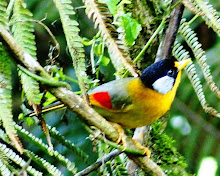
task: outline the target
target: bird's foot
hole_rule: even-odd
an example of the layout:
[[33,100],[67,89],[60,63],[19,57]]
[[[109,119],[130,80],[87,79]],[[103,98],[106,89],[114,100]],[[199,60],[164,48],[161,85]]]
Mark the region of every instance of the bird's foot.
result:
[[[119,134],[119,136],[116,142],[117,144],[121,144],[123,147],[122,151],[123,151],[127,148],[126,137],[124,130],[121,125],[120,125],[116,123],[111,122],[111,124],[115,127]],[[151,152],[148,148],[142,145],[140,145],[142,144],[136,141],[137,140],[132,139],[132,140],[138,149],[142,150],[147,157],[150,158]]]
[[132,140],[135,144],[137,147],[138,148],[141,150],[143,150],[145,155],[149,158],[150,158],[151,153],[150,149],[149,149],[146,147],[142,145],[138,142],[136,140],[132,139]]
[[118,144],[120,144],[121,143],[123,147],[123,151],[122,149],[123,152],[125,150],[127,146],[126,145],[126,136],[124,130],[121,125],[120,125],[116,123],[111,122],[111,124],[115,127],[119,134],[119,136],[116,142]]

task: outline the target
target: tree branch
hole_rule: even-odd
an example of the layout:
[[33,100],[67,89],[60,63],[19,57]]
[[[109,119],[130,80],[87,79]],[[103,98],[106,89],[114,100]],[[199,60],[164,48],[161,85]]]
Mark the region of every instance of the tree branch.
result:
[[[176,38],[176,35],[179,27],[183,12],[184,8],[183,4],[181,3],[176,6],[171,13],[170,17],[169,24],[164,37],[161,43],[160,44],[155,61],[156,62],[162,59],[169,59],[171,55],[173,45]],[[172,2],[172,6],[174,6],[180,1],[178,0],[173,0]]]
[[[116,129],[105,119],[101,116],[81,99],[80,97],[76,95],[71,91],[64,87],[54,87],[46,85],[44,86],[56,97],[68,107],[71,111],[75,112],[80,115],[85,122],[86,123],[91,126],[95,126],[99,129],[104,133],[106,137],[112,141],[117,141],[119,135]],[[14,57],[15,62],[24,66],[30,71],[44,78],[54,81],[54,79],[46,72],[42,66],[27,53],[24,52],[22,48],[18,45],[10,33],[1,26],[0,27],[0,40],[4,43],[6,47],[8,47],[9,51]],[[150,159],[145,156],[136,155],[128,153],[126,153],[131,159],[135,161],[138,166],[143,169],[143,171],[150,176],[165,176],[162,170]],[[126,141],[129,148],[133,148],[138,150],[137,146],[134,143],[130,137],[126,137]]]

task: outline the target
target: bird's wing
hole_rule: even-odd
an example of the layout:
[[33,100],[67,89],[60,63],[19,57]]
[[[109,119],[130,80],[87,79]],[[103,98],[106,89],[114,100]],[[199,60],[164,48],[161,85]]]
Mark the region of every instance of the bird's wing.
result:
[[128,106],[129,105],[133,102],[132,101],[127,91],[127,88],[130,81],[136,78],[123,78],[125,79],[116,80],[109,82],[97,87],[94,89],[88,92],[89,98],[91,105],[110,110],[125,111]]

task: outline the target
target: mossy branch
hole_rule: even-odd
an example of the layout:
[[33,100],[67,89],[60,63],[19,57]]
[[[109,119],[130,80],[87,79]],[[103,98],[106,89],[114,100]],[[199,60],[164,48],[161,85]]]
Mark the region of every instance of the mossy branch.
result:
[[17,154],[11,149],[10,149],[4,144],[0,143],[0,152],[5,154],[5,156],[7,156],[11,160],[18,165],[22,167],[27,167],[27,169],[26,169],[28,172],[29,173],[32,175],[36,176],[43,175],[43,174],[31,166],[26,166],[27,163],[29,163],[24,160]]
[[[106,137],[112,141],[116,141],[119,137],[117,130],[106,120],[95,111],[88,105],[78,96],[71,91],[66,88],[62,87],[55,88],[50,86],[45,86],[49,91],[66,105],[70,110],[79,114],[86,123],[91,126],[95,126],[99,129],[104,133]],[[7,46],[11,53],[14,57],[15,62],[23,65],[31,71],[34,72],[38,72],[40,76],[52,80],[52,77],[45,71],[41,65],[28,54],[24,52],[20,46],[16,43],[14,39],[9,32],[0,26],[0,38],[3,43]],[[126,153],[129,157],[136,162],[139,167],[143,169],[148,175],[163,176],[165,175],[158,165],[150,159],[145,156],[139,156],[132,154]],[[127,142],[131,148],[138,149],[136,145],[133,142],[131,138],[127,137]]]

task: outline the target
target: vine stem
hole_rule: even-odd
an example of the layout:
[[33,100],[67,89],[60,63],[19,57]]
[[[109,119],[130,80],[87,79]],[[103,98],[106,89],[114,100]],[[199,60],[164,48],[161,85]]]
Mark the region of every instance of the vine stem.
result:
[[[160,24],[156,30],[145,45],[138,55],[133,61],[134,65],[139,59],[140,61],[141,57],[150,45],[153,40],[156,36],[161,30],[164,26],[166,22],[166,19],[168,18],[163,18],[162,22]],[[123,78],[127,76],[128,74],[128,70],[126,70],[123,76]]]
[[58,81],[54,81],[50,79],[50,80],[47,79],[37,75],[24,68],[23,66],[19,65],[16,66],[22,71],[22,72],[38,81],[44,84],[51,86],[64,87],[68,87],[66,88],[71,89],[70,85],[65,82]]
[[156,30],[145,45],[144,47],[138,55],[134,60],[133,63],[135,63],[139,60],[140,60],[141,57],[149,46],[150,46],[151,43],[156,36],[161,30],[164,26],[166,22],[167,18],[163,18],[162,22],[160,24]]

